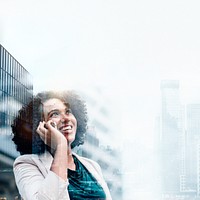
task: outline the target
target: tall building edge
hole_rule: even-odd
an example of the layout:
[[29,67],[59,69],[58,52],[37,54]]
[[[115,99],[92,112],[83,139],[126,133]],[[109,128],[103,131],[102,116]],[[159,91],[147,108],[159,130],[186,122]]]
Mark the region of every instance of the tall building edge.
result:
[[9,199],[18,199],[20,198],[15,184],[12,166],[15,158],[20,154],[16,150],[12,140],[11,125],[14,119],[17,115],[20,108],[25,105],[29,102],[33,95],[33,88],[32,77],[30,74],[15,58],[0,44],[0,198]]

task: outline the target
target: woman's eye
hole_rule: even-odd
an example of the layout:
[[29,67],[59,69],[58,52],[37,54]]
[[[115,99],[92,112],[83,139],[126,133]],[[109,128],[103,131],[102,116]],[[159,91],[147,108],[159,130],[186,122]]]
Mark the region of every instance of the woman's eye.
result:
[[72,110],[71,109],[67,109],[66,112],[68,114],[72,113]]
[[50,114],[50,117],[55,117],[59,116],[59,113],[58,112],[54,112]]

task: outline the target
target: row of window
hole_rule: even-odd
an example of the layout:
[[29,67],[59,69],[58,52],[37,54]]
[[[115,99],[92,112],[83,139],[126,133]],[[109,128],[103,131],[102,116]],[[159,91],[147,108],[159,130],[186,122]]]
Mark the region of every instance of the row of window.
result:
[[[7,73],[4,72],[6,71],[0,70],[0,90],[5,92],[6,93],[10,96],[12,96],[19,100],[20,102],[27,103],[32,95],[32,90],[30,90],[24,87],[22,84],[12,77]],[[30,89],[32,89],[31,87]]]
[[8,127],[9,126],[10,128],[13,123],[14,116],[8,115],[4,112],[1,112],[0,110],[0,127],[5,127],[3,126]]
[[1,112],[5,113],[6,115],[17,116],[18,110],[20,110],[22,106],[22,103],[18,102],[15,98],[11,97],[8,97],[6,93],[2,92],[1,93],[0,101],[1,107]]
[[0,119],[0,126],[5,127],[11,126],[13,118],[18,115],[18,111],[21,109],[22,105],[27,104],[30,100],[32,97],[32,83],[30,78],[30,74],[8,53],[1,45],[0,48],[0,106],[0,114],[1,112]]
[[26,87],[30,87],[31,84],[32,86],[32,78],[28,72],[19,64],[19,62],[14,59],[0,44],[0,67],[2,72],[2,70],[14,77]]

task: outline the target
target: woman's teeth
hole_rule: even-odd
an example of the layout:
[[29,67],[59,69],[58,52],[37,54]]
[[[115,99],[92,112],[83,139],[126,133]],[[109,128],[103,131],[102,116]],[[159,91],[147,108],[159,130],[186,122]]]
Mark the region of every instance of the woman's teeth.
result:
[[70,125],[65,127],[64,126],[63,130],[72,130],[72,127]]

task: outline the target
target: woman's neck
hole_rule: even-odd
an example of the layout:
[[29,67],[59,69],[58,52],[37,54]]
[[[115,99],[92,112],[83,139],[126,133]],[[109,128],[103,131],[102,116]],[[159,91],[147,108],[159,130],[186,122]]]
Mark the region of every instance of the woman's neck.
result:
[[68,148],[68,164],[67,162],[68,169],[72,170],[76,170],[76,166],[74,162],[74,157],[73,159],[72,152],[71,148],[72,147]]

